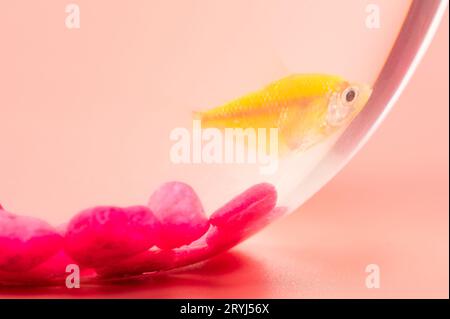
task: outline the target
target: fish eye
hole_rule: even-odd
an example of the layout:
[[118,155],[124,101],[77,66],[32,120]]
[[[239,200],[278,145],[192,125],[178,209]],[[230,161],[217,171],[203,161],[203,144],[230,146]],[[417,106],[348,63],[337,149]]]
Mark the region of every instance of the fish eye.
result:
[[341,96],[342,96],[344,104],[351,104],[356,98],[358,93],[356,88],[352,87],[349,87],[343,92]]
[[355,91],[353,90],[349,90],[346,94],[346,96],[345,97],[347,102],[349,102],[353,101],[356,95]]

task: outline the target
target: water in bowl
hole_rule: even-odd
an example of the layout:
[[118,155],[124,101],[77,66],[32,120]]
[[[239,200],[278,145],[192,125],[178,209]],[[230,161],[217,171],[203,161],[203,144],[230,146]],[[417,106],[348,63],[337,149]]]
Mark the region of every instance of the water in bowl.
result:
[[175,129],[183,129],[189,133],[192,148],[195,137],[193,127],[194,111],[212,109],[291,75],[316,73],[339,75],[348,80],[373,85],[395,41],[410,6],[410,1],[365,1],[357,0],[335,1],[135,1],[128,4],[81,0],[76,2],[79,10],[79,28],[66,19],[74,12],[63,3],[56,1],[30,3],[19,1],[0,4],[0,31],[2,42],[0,85],[0,202],[11,211],[43,218],[54,224],[64,223],[82,208],[103,204],[124,206],[146,203],[150,194],[162,183],[173,180],[186,182],[193,187],[201,199],[208,215],[246,188],[260,182],[269,182],[278,189],[278,205],[288,207],[290,212],[304,201],[309,190],[299,188],[319,162],[326,157],[345,127],[303,150],[281,155],[276,170],[267,175],[261,171],[262,163],[209,163],[205,160],[195,161],[193,148],[188,163],[177,163],[170,154],[176,141],[170,139]]

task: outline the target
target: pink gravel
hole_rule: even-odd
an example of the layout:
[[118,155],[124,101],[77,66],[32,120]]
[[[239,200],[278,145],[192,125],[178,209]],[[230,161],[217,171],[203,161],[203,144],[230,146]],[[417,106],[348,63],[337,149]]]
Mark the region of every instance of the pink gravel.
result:
[[71,220],[67,226],[65,238],[65,250],[74,260],[84,266],[93,266],[112,264],[125,257],[129,257],[149,249],[155,244],[157,237],[158,222],[150,209],[145,206],[134,206],[125,208],[106,206],[100,206],[82,211]]
[[0,207],[0,284],[21,284],[40,285],[55,281],[63,283],[66,275],[65,268],[69,263],[80,264],[83,276],[92,278],[97,274],[98,280],[118,278],[125,276],[161,271],[177,268],[202,261],[227,250],[260,230],[285,213],[286,209],[282,207],[276,207],[277,193],[272,185],[265,183],[255,185],[234,198],[213,213],[208,221],[198,196],[190,186],[180,182],[171,182],[162,185],[151,197],[148,206],[134,206],[125,208],[106,206],[95,207],[80,212],[64,227],[65,239],[60,236],[57,230],[44,222],[34,218],[17,216],[7,212]]
[[210,223],[215,226],[223,228],[230,228],[241,227],[257,220],[269,212],[275,207],[277,199],[277,193],[273,185],[266,183],[261,183],[253,186],[234,198],[211,215],[210,219]]
[[0,271],[9,272],[21,272],[29,270],[42,263],[56,253],[61,249],[63,240],[60,234],[49,224],[37,218],[16,215],[2,209],[0,212]]
[[216,225],[210,227],[205,235],[189,245],[169,250],[153,249],[124,260],[111,266],[107,266],[97,270],[100,276],[106,278],[113,278],[130,275],[139,275],[146,273],[174,269],[205,260],[229,249],[257,232],[281,216],[287,211],[284,207],[275,207],[277,194],[275,188],[268,184],[259,184],[252,187],[230,201],[212,215]]
[[160,228],[156,244],[159,248],[166,249],[170,249],[189,244],[203,235],[209,229],[209,223],[200,200],[193,189],[189,185],[179,182],[170,182],[164,184],[151,195],[149,202],[149,207],[154,212],[160,223]]

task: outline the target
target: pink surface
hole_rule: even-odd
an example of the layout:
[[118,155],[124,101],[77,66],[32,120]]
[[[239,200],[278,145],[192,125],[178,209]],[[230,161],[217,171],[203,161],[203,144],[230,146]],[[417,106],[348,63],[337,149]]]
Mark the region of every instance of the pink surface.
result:
[[[163,275],[125,285],[108,285],[101,287],[86,287],[77,291],[69,291],[65,288],[29,290],[0,290],[1,297],[155,297],[164,298],[187,297],[430,297],[448,297],[449,282],[448,173],[448,13],[437,36],[412,80],[392,112],[370,141],[342,172],[298,211],[275,224],[231,252],[203,264],[168,275]],[[381,289],[367,289],[365,285],[367,264],[379,264],[381,273]],[[24,186],[17,180],[11,189],[11,195]],[[49,180],[49,188],[60,185],[58,180]],[[82,206],[73,198],[72,206]],[[45,207],[43,198],[36,205]]]

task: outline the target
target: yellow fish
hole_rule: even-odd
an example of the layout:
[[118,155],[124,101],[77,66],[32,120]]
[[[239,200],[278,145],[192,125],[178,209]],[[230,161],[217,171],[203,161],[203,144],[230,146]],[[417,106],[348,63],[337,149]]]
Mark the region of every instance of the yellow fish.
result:
[[309,74],[299,75],[295,74],[272,83],[262,89],[215,108],[200,112],[195,112],[195,117],[201,120],[202,127],[223,129],[228,128],[256,129],[263,128],[278,128],[278,142],[280,150],[305,150],[319,142],[350,122],[363,109],[371,94],[372,90],[368,85],[350,82],[338,76],[317,74]]

